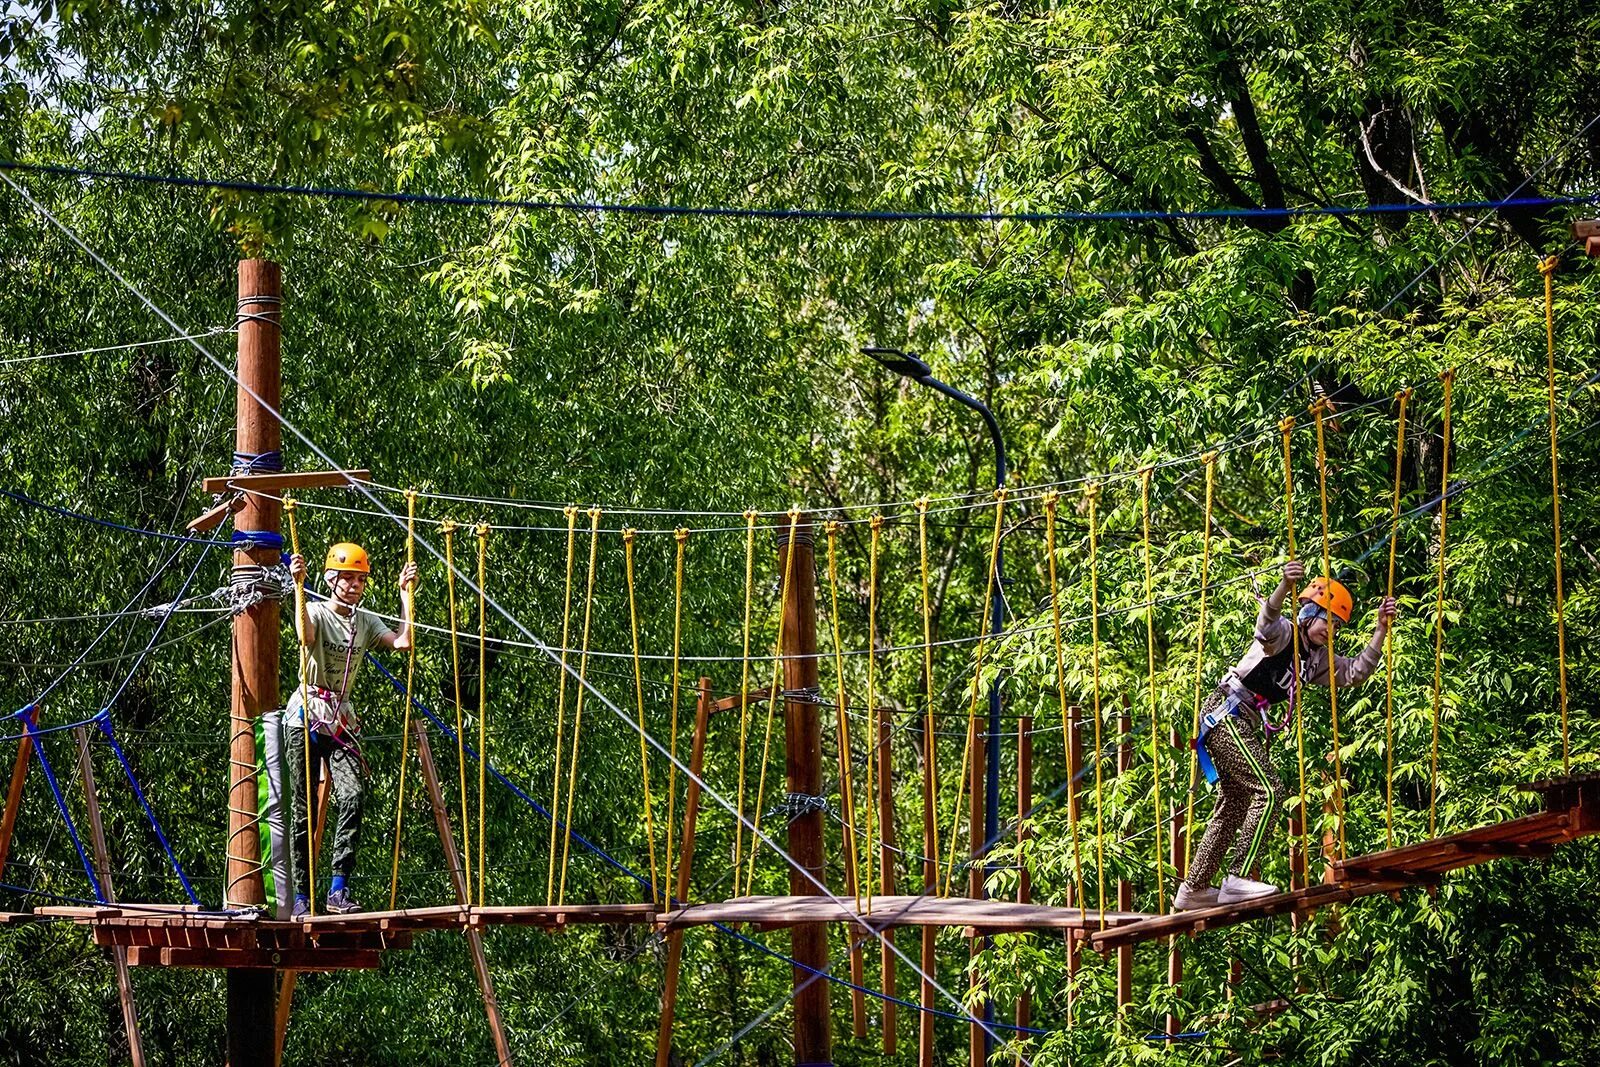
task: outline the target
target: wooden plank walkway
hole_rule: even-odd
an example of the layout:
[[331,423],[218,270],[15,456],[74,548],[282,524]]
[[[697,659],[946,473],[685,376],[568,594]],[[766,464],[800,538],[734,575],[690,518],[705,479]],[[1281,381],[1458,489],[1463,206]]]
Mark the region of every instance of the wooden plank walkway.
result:
[[[859,909],[854,898],[842,898],[842,905],[822,896],[747,897],[688,906],[662,914],[656,923],[660,929],[671,930],[714,923],[752,925],[761,929],[776,929],[803,923],[855,922],[858,917],[877,930],[911,926],[966,927],[982,933],[1016,932],[1031,930],[1062,930],[1084,934],[1101,926],[1099,911],[966,898],[898,895],[873,897]],[[1104,918],[1107,928],[1148,919],[1143,913],[1107,911]]]
[[1545,811],[1395,848],[1334,862],[1332,882],[1239,903],[1164,915],[1089,934],[1090,945],[1101,951],[1180,934],[1188,935],[1286,913],[1298,913],[1367,896],[1394,892],[1409,886],[1435,884],[1447,873],[1500,858],[1542,858],[1551,855],[1560,844],[1600,833],[1600,773],[1530,783],[1520,788],[1543,796]]

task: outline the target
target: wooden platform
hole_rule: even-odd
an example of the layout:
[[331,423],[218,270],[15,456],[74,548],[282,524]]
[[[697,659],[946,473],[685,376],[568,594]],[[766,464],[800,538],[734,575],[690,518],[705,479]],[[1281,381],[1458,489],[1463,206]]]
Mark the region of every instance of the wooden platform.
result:
[[1542,858],[1552,855],[1558,845],[1600,832],[1600,773],[1526,784],[1520,788],[1543,796],[1545,811],[1438,838],[1334,862],[1332,882],[1234,904],[1163,915],[1089,934],[1090,945],[1102,951],[1149,940],[1231,926],[1285,913],[1307,913],[1317,908],[1418,885],[1434,885],[1447,873],[1500,858]]
[[[660,929],[670,930],[705,924],[748,924],[760,929],[778,929],[805,923],[855,922],[858,917],[877,930],[910,926],[965,927],[981,934],[1038,930],[1062,930],[1081,936],[1100,928],[1101,918],[1098,911],[956,897],[913,896],[875,896],[858,908],[854,898],[843,898],[843,906],[823,896],[745,897],[719,902],[692,905],[662,914],[656,923]],[[1104,918],[1108,928],[1149,919],[1144,913],[1106,911]]]

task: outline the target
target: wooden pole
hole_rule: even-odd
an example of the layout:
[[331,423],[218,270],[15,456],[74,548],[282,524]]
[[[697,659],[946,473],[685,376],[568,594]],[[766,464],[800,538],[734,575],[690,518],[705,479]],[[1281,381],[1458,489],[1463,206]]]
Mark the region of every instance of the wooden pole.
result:
[[[94,863],[104,898],[108,902],[115,902],[117,898],[112,880],[112,873],[94,777],[87,727],[79,726],[74,729],[77,738]],[[144,1067],[145,1063],[136,1002],[125,947],[113,946],[112,955],[116,976],[119,999],[129,1045],[132,1067]]]
[[[880,891],[887,897],[896,893],[895,863],[895,832],[891,748],[893,708],[878,709],[877,757],[879,770],[878,779]],[[896,957],[890,947],[895,931],[891,928],[883,931],[884,942],[881,947],[880,974],[883,993],[891,997],[896,995]],[[882,1049],[885,1056],[896,1053],[897,1003],[891,1000],[883,1001]]]
[[[1072,823],[1081,826],[1082,806],[1082,769],[1083,765],[1082,710],[1081,706],[1073,705],[1068,710],[1067,762],[1069,818]],[[1070,1027],[1074,1022],[1076,998],[1076,980],[1081,964],[1080,954],[1081,944],[1068,933],[1068,959],[1067,1022]],[[1074,899],[1075,887],[1068,890],[1068,896],[1074,906],[1087,912],[1087,901]]]
[[[684,825],[679,852],[679,865],[676,878],[676,898],[680,903],[688,900],[699,803],[701,790],[698,780],[701,776],[710,712],[713,704],[712,681],[707,677],[700,677],[695,724],[684,812]],[[669,1067],[670,1063],[676,998],[680,975],[684,931],[680,928],[668,933],[668,952],[655,1063],[657,1067]]]
[[[848,946],[852,989],[852,1032],[855,1039],[864,1039],[867,1035],[867,1021],[864,988],[865,981],[863,945],[866,937],[855,924],[842,924]],[[859,845],[859,841],[845,840],[842,850],[847,895],[853,900],[860,900],[860,891],[855,864],[850,861]],[[841,774],[853,772],[844,749],[844,741],[842,736],[839,740]],[[847,838],[856,835],[856,826],[851,822],[842,824],[842,832]],[[848,706],[840,709],[842,717],[848,714]],[[846,785],[841,781],[841,796]]]
[[[293,998],[297,983],[298,971],[291,969],[281,970],[274,1022],[274,1065],[281,1065],[287,1029],[292,1010]],[[331,774],[324,773],[319,775],[316,803],[317,813],[312,835],[311,849],[313,856],[319,852],[323,838],[331,793]]]
[[[424,720],[416,719],[413,724],[417,740],[417,751],[426,787],[433,810],[438,833],[457,902],[465,907],[469,902],[467,878],[442,791]],[[503,1067],[514,1063],[497,1000],[480,930],[469,925],[465,932],[475,976],[483,999],[486,1016],[497,1055],[497,1064]]]
[[[1018,721],[1018,773],[1017,838],[1019,846],[1024,846],[1033,837],[1029,820],[1033,805],[1032,744],[1032,717],[1022,715]],[[1017,899],[1020,904],[1031,904],[1031,871],[1024,855],[1019,867]],[[1018,1028],[1031,1026],[1031,995],[1025,989],[1019,996],[1016,1007],[1015,1021]],[[1021,1063],[1021,1052],[1017,1053],[1017,1063]]]
[[33,739],[27,728],[36,724],[37,708],[24,709],[19,718],[25,721],[14,762],[4,809],[0,814],[0,879],[3,876],[23,796],[24,787],[33,747]]
[[[783,611],[784,689],[797,697],[785,699],[785,761],[788,792],[809,797],[819,796],[823,788],[820,709],[811,695],[818,691],[819,673],[817,655],[813,526],[806,515],[793,525],[794,545],[788,545],[790,525],[778,529],[778,557],[780,570],[792,560]],[[817,980],[814,972],[828,970],[827,924],[805,922],[791,930],[791,954],[798,965],[794,969],[794,1053],[796,1065],[831,1063],[830,982]],[[810,877],[790,869],[790,893],[800,896],[821,895],[818,886],[826,877],[822,811],[816,808],[789,820],[787,841],[791,857]]]
[[[1132,766],[1134,749],[1131,737],[1132,725],[1131,709],[1127,695],[1122,695],[1122,710],[1118,717],[1118,731],[1117,770],[1119,775],[1130,773]],[[1119,947],[1117,955],[1117,1003],[1120,1010],[1132,1003],[1133,996],[1134,954],[1132,945]],[[1119,879],[1117,885],[1117,906],[1120,911],[1131,912],[1134,906],[1134,888],[1131,880]]]
[[[1185,804],[1176,801],[1172,806],[1172,819],[1170,832],[1169,853],[1176,871],[1177,881],[1181,882],[1186,875],[1187,859],[1185,837]],[[1178,937],[1174,935],[1168,939],[1168,984],[1176,994],[1181,991],[1183,976],[1182,948]],[[1183,740],[1175,726],[1170,735],[1171,751],[1182,751]],[[1169,1014],[1166,1019],[1167,1032],[1171,1034],[1178,1033],[1181,1021],[1174,1015]]]
[[[260,859],[254,719],[278,706],[280,624],[278,601],[268,598],[233,616],[233,658],[230,720],[229,819],[224,906],[264,909],[266,902]],[[244,260],[238,265],[238,387],[236,395],[236,453],[255,455],[281,450],[281,428],[274,412],[281,404],[280,324],[282,293],[280,265],[263,260]],[[227,978],[229,1067],[267,1067],[272,1063],[276,977],[272,970],[228,969]],[[275,535],[279,532],[280,504],[274,496],[251,494],[235,517],[235,530]],[[264,546],[233,552],[233,564],[267,567],[279,563],[280,548]]]
[[[988,732],[975,728],[968,774],[972,783],[969,812],[969,850],[968,895],[970,899],[983,899],[985,895],[985,870],[981,859],[985,851],[985,770],[987,763]],[[977,1020],[985,1018],[986,1010],[983,1002],[978,996],[982,984],[976,975],[975,968],[969,968],[970,1013],[974,1021],[969,1023],[969,1062],[972,1067],[984,1067],[986,1060],[986,1030]],[[969,938],[969,961],[975,961],[984,948],[984,938],[975,934]]]

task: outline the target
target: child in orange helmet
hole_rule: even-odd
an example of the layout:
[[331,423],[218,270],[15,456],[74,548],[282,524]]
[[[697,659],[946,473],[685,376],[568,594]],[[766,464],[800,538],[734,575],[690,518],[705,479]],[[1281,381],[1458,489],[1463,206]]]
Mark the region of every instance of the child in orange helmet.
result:
[[[325,601],[303,602],[295,625],[305,650],[303,674],[285,711],[285,725],[304,734],[286,745],[293,791],[291,816],[295,873],[295,918],[309,913],[309,842],[307,818],[305,753],[308,746],[312,759],[310,794],[315,796],[321,763],[327,761],[337,815],[334,840],[333,873],[325,907],[333,914],[360,911],[346,884],[354,869],[362,816],[365,763],[359,748],[359,722],[348,696],[368,649],[409,650],[413,640],[409,597],[402,597],[401,630],[396,634],[376,615],[359,607],[371,569],[367,553],[358,545],[346,542],[333,545],[328,551],[323,575],[331,595]],[[407,563],[398,576],[402,591],[415,587],[417,573],[415,563]],[[307,570],[304,558],[297,554],[290,558],[291,576],[303,584]]]
[[[1350,619],[1353,601],[1343,584],[1324,577],[1311,581],[1299,595],[1300,607],[1294,624],[1282,617],[1283,604],[1291,587],[1305,577],[1304,564],[1290,560],[1277,587],[1260,605],[1250,650],[1228,673],[1203,707],[1197,750],[1208,779],[1221,785],[1214,812],[1172,905],[1176,911],[1233,903],[1278,892],[1277,887],[1248,877],[1258,864],[1286,791],[1272,766],[1265,742],[1276,729],[1266,710],[1277,702],[1292,702],[1297,685],[1329,683],[1328,650],[1331,636]],[[1391,597],[1379,605],[1374,635],[1356,657],[1334,656],[1333,679],[1340,688],[1365,682],[1376,670],[1390,625],[1398,610]],[[1219,890],[1211,885],[1231,844],[1233,860]],[[1299,627],[1300,664],[1294,664],[1294,628]]]

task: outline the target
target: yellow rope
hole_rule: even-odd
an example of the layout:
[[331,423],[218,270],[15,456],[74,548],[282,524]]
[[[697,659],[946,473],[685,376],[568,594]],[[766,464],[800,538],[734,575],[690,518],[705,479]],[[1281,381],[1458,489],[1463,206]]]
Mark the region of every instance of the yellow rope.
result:
[[[883,516],[875,513],[870,520],[869,574],[868,602],[869,614],[869,633],[866,694],[870,737],[867,752],[867,869],[870,880],[874,862],[880,862],[877,885],[881,888],[886,882],[887,871],[880,864],[888,858],[880,857],[874,845],[875,815],[878,808],[875,769],[880,766],[887,767],[888,749],[879,750],[880,720],[876,696],[876,631],[878,560]],[[866,899],[866,913],[871,914],[873,894],[869,884]]]
[[757,513],[754,509],[745,511],[746,539],[743,627],[743,648],[741,657],[739,766],[733,864],[733,869],[736,873],[741,867],[741,847],[745,817],[745,796],[749,717],[749,688],[752,596],[753,590],[754,529]]
[[486,798],[487,768],[490,758],[487,746],[487,688],[488,684],[486,622],[487,543],[489,531],[488,524],[480,523],[476,526],[479,599],[479,650],[478,673],[479,704],[478,727],[478,836],[477,902],[479,906],[486,904],[485,885],[486,863]]
[[1097,509],[1100,487],[1097,483],[1085,486],[1084,494],[1088,509],[1090,554],[1091,602],[1090,620],[1091,624],[1092,703],[1094,718],[1095,771],[1096,779],[1096,847],[1099,888],[1099,923],[1101,930],[1105,929],[1106,897],[1106,872],[1105,868],[1103,815],[1104,803],[1103,788],[1102,711],[1101,706],[1099,620],[1098,596]]
[[927,531],[928,497],[922,497],[914,502],[918,515],[925,696],[924,739],[923,757],[931,785],[931,796],[927,798],[928,816],[932,831],[928,850],[936,884],[939,864],[937,849],[938,840],[937,805],[938,786],[934,713],[933,652],[931,626],[931,599]]
[[[1337,823],[1337,857],[1343,860],[1346,850],[1345,803],[1338,710],[1338,691],[1336,673],[1336,647],[1337,629],[1330,614],[1326,645],[1327,681],[1329,690],[1334,772],[1334,804]],[[1324,417],[1332,408],[1326,397],[1321,397],[1309,407],[1316,421],[1318,455],[1317,459],[1321,512],[1323,577],[1331,582],[1331,547],[1328,505]]]
[[562,757],[570,634],[571,608],[575,551],[577,507],[569,504],[564,509],[567,525],[567,541],[564,602],[558,684],[557,725],[552,773],[547,887],[546,906],[554,904],[555,890],[557,828],[556,813],[560,811]]
[[561,869],[557,892],[557,906],[564,904],[570,846],[572,835],[571,825],[581,729],[581,719],[587,690],[586,679],[598,547],[600,507],[591,507],[587,512],[590,522],[590,540],[581,647],[564,816],[563,823],[566,828],[563,838]]
[[[1190,735],[1191,740],[1198,737],[1203,699],[1203,689],[1205,658],[1205,641],[1207,634],[1207,602],[1214,494],[1214,476],[1217,453],[1213,450],[1202,457],[1205,473],[1205,498],[1203,522],[1203,547],[1199,602],[1199,620],[1195,674],[1193,723]],[[1189,781],[1185,825],[1190,828],[1186,842],[1184,869],[1186,873],[1193,855],[1194,837],[1194,801],[1198,786],[1198,742],[1191,752]]]
[[[952,814],[950,847],[947,851],[945,875],[942,895],[949,895],[954,863],[958,849],[961,809],[968,777],[968,768],[977,730],[977,707],[987,640],[989,635],[991,605],[994,593],[995,575],[1002,532],[1006,490],[1002,487],[995,490],[995,515],[985,595],[982,605],[980,638],[976,650],[966,735],[958,780],[958,786]],[[973,788],[976,795],[978,784],[974,774]]]
[[670,905],[676,880],[673,856],[674,846],[677,752],[677,741],[679,730],[682,612],[686,544],[689,537],[689,529],[680,527],[675,532],[676,545],[674,591],[674,628],[669,750],[669,777],[668,804],[664,869],[666,883],[663,889],[663,901]]
[[1150,490],[1153,468],[1145,467],[1140,470],[1145,603],[1147,642],[1147,667],[1150,708],[1153,804],[1153,840],[1157,893],[1157,913],[1165,914],[1164,864],[1165,858],[1162,830],[1163,822],[1161,796],[1160,732],[1155,661],[1154,609],[1152,551],[1150,528]]
[[458,762],[457,766],[460,791],[461,855],[463,881],[467,888],[467,903],[471,903],[472,880],[468,876],[472,854],[468,805],[468,793],[462,708],[458,625],[453,562],[453,538],[458,526],[452,521],[446,520],[441,525],[444,547],[452,664],[454,683],[455,728]]
[[759,850],[759,831],[763,816],[764,788],[768,770],[773,723],[784,687],[784,671],[786,664],[783,650],[786,610],[793,566],[794,546],[801,509],[794,507],[789,510],[789,529],[779,603],[777,635],[774,647],[774,673],[765,726],[755,809],[752,814],[753,823],[746,884],[746,894],[752,893],[756,860]]
[[[1392,499],[1390,538],[1387,569],[1386,598],[1393,598],[1394,592],[1404,453],[1406,438],[1406,410],[1413,391],[1408,388],[1395,394],[1398,405],[1398,429]],[[1386,704],[1385,709],[1386,741],[1386,849],[1394,846],[1393,824],[1394,672],[1392,640],[1392,631],[1385,635]]]
[[[390,911],[397,907],[399,865],[401,850],[404,804],[411,721],[412,698],[416,660],[416,644],[414,628],[414,585],[410,591],[402,589],[402,595],[407,605],[407,626],[412,628],[410,645],[408,649],[402,732],[402,745],[397,793],[391,880]],[[408,566],[415,563],[415,507],[418,494],[413,488],[405,492],[407,508],[407,529],[406,558]]]
[[[1301,714],[1301,674],[1300,629],[1297,622],[1291,626],[1291,647],[1294,683],[1290,691],[1291,715],[1295,723],[1299,788],[1300,853],[1303,869],[1309,855],[1309,825],[1303,718]],[[1287,535],[1287,561],[1297,559],[1291,452],[1291,437],[1296,421],[1291,415],[1279,421],[1279,429],[1282,436],[1285,512]],[[1297,611],[1297,594],[1292,581],[1286,595],[1292,611]],[[1290,847],[1291,851],[1290,864],[1292,882],[1294,841],[1291,834]],[[1306,871],[1302,869],[1302,879],[1306,881]]]
[[636,700],[636,710],[643,785],[648,850],[650,859],[652,902],[659,890],[667,894],[661,903],[670,904],[670,889],[662,883],[658,866],[653,811],[653,798],[645,726],[645,707],[643,691],[634,572],[634,547],[636,532],[632,527],[622,532],[625,554],[625,570],[628,594]]
[[846,850],[855,889],[858,910],[862,905],[862,883],[856,835],[856,821],[853,785],[853,760],[846,706],[846,687],[843,666],[836,553],[840,522],[831,519],[825,526],[828,542],[828,567],[832,609],[831,616],[835,670],[837,682],[836,715],[838,734],[838,757],[842,799]]
[[[295,580],[295,614],[301,690],[302,731],[307,821],[307,883],[310,914],[315,915],[316,884],[315,879],[315,837],[314,828],[316,803],[312,786],[312,758],[311,754],[309,696],[306,684],[307,636],[303,628],[305,613],[304,577]],[[285,496],[282,502],[282,510],[289,527],[292,555],[300,555],[295,514],[297,503],[292,497]]]
[[1429,837],[1436,836],[1436,806],[1438,790],[1438,761],[1442,692],[1442,678],[1444,623],[1443,611],[1446,553],[1447,504],[1450,490],[1449,469],[1451,442],[1451,420],[1452,390],[1455,370],[1450,368],[1440,374],[1443,385],[1443,444],[1440,488],[1438,570],[1435,616],[1435,655],[1432,710],[1433,715],[1430,771]]
[[1046,553],[1052,611],[1057,685],[1069,793],[1068,810],[1076,891],[1074,902],[1082,911],[1084,899],[1084,884],[1079,820],[1081,815],[1077,798],[1077,786],[1070,758],[1072,747],[1072,729],[1066,693],[1062,616],[1056,565],[1056,521],[1059,493],[1051,489],[1043,498],[1046,517]]
[[1555,367],[1553,276],[1559,265],[1559,257],[1551,256],[1541,261],[1539,268],[1544,277],[1547,338],[1547,384],[1551,457],[1553,531],[1554,535],[1555,593],[1563,769],[1564,773],[1570,773],[1568,710],[1568,693],[1564,618],[1564,583],[1560,507],[1560,485],[1558,459],[1558,431],[1556,401]]

